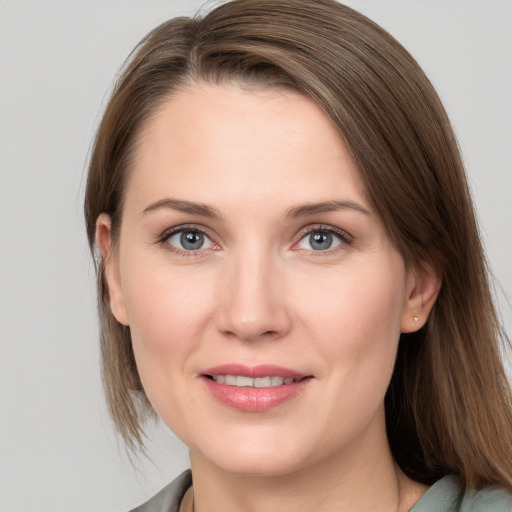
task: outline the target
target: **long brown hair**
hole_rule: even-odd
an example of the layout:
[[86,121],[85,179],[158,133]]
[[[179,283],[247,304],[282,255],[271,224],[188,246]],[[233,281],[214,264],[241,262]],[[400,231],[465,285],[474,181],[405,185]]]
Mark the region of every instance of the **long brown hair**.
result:
[[[331,0],[234,0],[196,18],[175,18],[161,25],[140,42],[120,75],[101,122],[91,155],[85,202],[85,215],[90,246],[94,252],[96,219],[103,211],[111,216],[114,244],[120,228],[124,186],[132,155],[144,123],[175,90],[202,80],[211,83],[238,82],[250,87],[285,87],[309,96],[336,124],[358,167],[362,178],[391,238],[407,264],[427,264],[442,280],[442,289],[425,327],[413,334],[402,334],[394,373],[386,398],[387,430],[392,452],[403,471],[415,480],[430,483],[450,472],[459,476],[465,489],[494,483],[512,490],[512,398],[500,356],[500,329],[491,298],[486,265],[460,154],[447,115],[432,85],[410,54],[382,28],[352,9]],[[110,311],[102,261],[97,265],[103,372],[107,401],[115,424],[131,449],[143,446],[143,419],[151,408],[140,382],[132,349],[129,328],[117,323]]]

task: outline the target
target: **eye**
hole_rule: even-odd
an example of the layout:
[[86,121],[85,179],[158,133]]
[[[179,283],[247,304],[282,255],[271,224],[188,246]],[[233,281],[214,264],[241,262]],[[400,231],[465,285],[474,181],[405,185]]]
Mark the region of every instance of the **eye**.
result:
[[302,249],[316,251],[326,251],[335,248],[343,243],[347,244],[351,242],[346,235],[331,228],[318,228],[313,230],[308,231],[305,236],[302,237],[297,245],[297,248]]
[[186,251],[190,252],[213,248],[216,246],[212,241],[203,231],[196,229],[182,229],[172,233],[165,238],[165,242],[167,243],[179,251]]

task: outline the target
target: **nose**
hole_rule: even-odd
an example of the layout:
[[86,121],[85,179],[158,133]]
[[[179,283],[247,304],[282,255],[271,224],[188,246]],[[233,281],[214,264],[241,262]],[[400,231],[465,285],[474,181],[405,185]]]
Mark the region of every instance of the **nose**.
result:
[[230,261],[224,270],[220,286],[217,317],[217,327],[223,335],[245,341],[251,341],[265,339],[272,340],[284,337],[291,329],[291,320],[286,303],[286,296],[282,268],[280,264],[272,261],[268,254],[260,253],[245,257],[241,256],[234,261]]

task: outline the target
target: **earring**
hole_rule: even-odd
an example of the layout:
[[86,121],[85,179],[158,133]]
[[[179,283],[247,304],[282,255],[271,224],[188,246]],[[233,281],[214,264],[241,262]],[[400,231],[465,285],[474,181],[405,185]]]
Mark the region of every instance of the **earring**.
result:
[[420,319],[416,316],[413,316],[414,323],[415,321],[417,323],[419,320]]

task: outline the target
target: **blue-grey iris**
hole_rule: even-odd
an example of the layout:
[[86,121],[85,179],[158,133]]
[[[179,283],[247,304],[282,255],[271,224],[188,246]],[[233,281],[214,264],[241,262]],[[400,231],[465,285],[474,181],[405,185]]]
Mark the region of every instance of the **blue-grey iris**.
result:
[[197,231],[185,231],[181,233],[180,242],[183,248],[187,250],[197,250],[201,248],[204,242],[204,236],[201,232]]
[[332,244],[332,234],[326,231],[318,231],[311,233],[309,240],[312,249],[317,250],[325,250],[330,248]]

